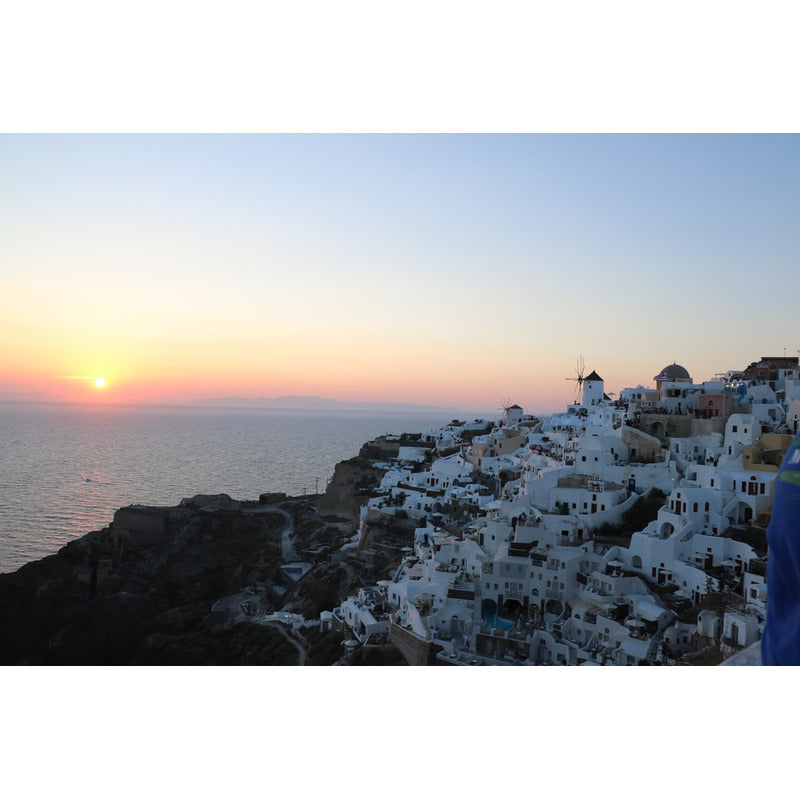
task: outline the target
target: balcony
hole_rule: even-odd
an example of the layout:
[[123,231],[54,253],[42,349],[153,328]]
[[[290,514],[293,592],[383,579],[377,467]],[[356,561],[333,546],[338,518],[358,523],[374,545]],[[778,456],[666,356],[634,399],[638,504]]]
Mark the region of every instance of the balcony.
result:
[[547,559],[547,555],[545,551],[538,551],[532,550],[529,555],[532,563],[537,566],[543,567]]
[[475,595],[474,586],[471,584],[454,584],[447,590],[447,597],[454,599],[475,600]]
[[523,543],[510,540],[508,554],[513,557],[520,557],[524,558],[528,557],[533,547],[533,543]]

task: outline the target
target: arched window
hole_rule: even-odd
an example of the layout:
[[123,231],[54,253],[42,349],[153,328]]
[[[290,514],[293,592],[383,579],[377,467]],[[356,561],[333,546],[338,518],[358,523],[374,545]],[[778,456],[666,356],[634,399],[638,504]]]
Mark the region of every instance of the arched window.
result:
[[642,569],[642,560],[640,556],[634,555],[632,558],[632,567],[636,569]]

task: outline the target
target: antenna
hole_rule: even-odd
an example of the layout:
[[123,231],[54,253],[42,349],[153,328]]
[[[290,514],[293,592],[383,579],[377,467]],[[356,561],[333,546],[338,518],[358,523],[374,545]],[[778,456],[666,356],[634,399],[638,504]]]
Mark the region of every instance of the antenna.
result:
[[568,377],[564,379],[576,382],[576,398],[575,403],[578,404],[582,403],[582,391],[584,379],[585,362],[582,355],[579,355],[576,364],[576,378]]

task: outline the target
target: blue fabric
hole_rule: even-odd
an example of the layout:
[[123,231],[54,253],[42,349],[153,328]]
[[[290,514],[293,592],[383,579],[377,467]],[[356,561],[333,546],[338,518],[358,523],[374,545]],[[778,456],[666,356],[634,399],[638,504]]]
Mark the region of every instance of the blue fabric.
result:
[[792,442],[782,462],[776,482],[771,518],[766,532],[769,548],[767,572],[767,590],[768,594],[765,628],[761,642],[762,660],[763,665],[800,665],[800,436],[796,436]]

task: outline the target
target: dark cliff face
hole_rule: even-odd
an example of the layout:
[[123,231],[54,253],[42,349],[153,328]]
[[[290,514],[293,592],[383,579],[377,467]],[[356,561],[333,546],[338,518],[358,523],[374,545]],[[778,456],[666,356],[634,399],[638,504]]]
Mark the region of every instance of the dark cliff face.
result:
[[435,451],[433,443],[424,441],[419,434],[406,434],[395,437],[379,437],[362,445],[358,456],[338,463],[331,481],[318,504],[320,513],[334,515],[354,521],[358,520],[360,510],[386,473],[386,467],[375,466],[375,462],[384,462],[396,458],[402,447],[412,447],[427,451],[429,459]]
[[358,519],[361,506],[365,503],[374,487],[378,486],[385,470],[375,468],[369,459],[360,456],[337,464],[333,477],[324,494],[318,501],[318,507],[321,514],[331,514],[354,521]]
[[57,554],[29,564],[14,573],[0,576],[0,659],[1,663],[62,664],[129,664],[149,661],[147,648],[157,636],[196,635],[206,628],[211,606],[219,598],[266,584],[281,562],[280,538],[285,518],[273,511],[185,504],[174,508],[121,508],[111,526],[69,543]]
[[[289,499],[283,494],[262,495],[258,502],[237,502],[225,495],[199,495],[172,507],[130,506],[117,511],[111,526],[72,541],[55,555],[31,563],[10,574],[0,575],[0,664],[297,664],[299,650],[279,631],[256,620],[275,608],[297,611],[313,620],[321,610],[333,608],[366,577],[372,581],[381,576],[368,574],[359,553],[344,557],[338,549],[351,537],[360,508],[385,473],[360,456],[340,464],[325,495]],[[341,654],[341,635],[305,629],[302,638],[307,648],[305,664],[333,663]],[[302,559],[315,566],[295,584],[287,585],[281,577],[284,560]]]

